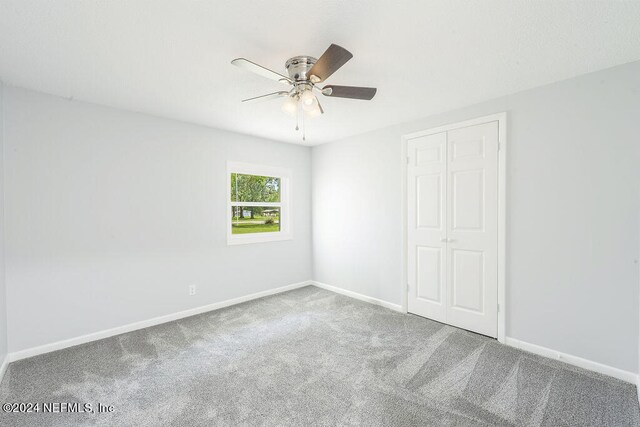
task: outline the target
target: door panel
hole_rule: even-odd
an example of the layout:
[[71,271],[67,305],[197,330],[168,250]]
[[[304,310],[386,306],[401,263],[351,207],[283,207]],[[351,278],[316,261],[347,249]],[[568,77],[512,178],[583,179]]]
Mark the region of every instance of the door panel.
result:
[[482,251],[456,250],[451,250],[452,288],[452,308],[470,310],[482,314],[484,305],[483,301],[484,297],[484,255]]
[[441,163],[444,157],[442,151],[444,147],[436,146],[418,146],[415,148],[416,156],[416,166],[423,166],[436,163]]
[[421,299],[429,300],[439,304],[444,304],[442,292],[444,285],[443,281],[444,277],[443,271],[441,267],[443,263],[444,254],[442,248],[437,248],[421,246],[417,246],[416,250],[417,266],[417,297]]
[[429,228],[438,230],[442,229],[443,195],[440,189],[442,185],[442,180],[441,173],[433,173],[416,176],[416,196],[418,197],[416,209],[417,224],[417,228]]
[[484,181],[484,169],[461,171],[451,173],[453,201],[452,208],[452,230],[461,231],[484,231],[485,196]]
[[407,188],[408,194],[408,245],[409,290],[408,305],[409,311],[443,322],[446,317],[446,287],[446,261],[445,244],[442,240],[446,237],[446,133],[417,138],[408,142],[408,155],[409,159]]
[[484,138],[476,138],[472,137],[458,140],[454,140],[450,142],[451,151],[452,155],[451,156],[452,160],[468,159],[473,158],[479,159],[484,158],[485,148],[485,143]]
[[497,337],[497,264],[498,155],[498,121],[457,129],[446,133],[450,154],[447,165],[449,181],[447,199],[448,246],[447,281],[451,290],[447,304],[447,323],[493,337]]
[[498,153],[498,122],[492,122],[408,140],[409,163],[407,172],[408,208],[408,262],[409,284],[408,307],[410,312],[493,337],[497,337]]

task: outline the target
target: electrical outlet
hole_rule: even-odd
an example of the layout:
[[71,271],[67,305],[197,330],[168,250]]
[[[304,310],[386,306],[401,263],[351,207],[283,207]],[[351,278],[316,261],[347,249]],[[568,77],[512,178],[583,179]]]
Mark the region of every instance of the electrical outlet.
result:
[[188,292],[190,296],[192,296],[196,294],[196,285],[194,284],[190,285],[189,284]]

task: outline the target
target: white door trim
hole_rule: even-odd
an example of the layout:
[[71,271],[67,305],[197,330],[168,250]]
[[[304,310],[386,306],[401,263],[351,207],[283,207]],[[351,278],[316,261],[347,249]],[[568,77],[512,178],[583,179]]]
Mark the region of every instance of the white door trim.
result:
[[407,230],[407,204],[408,200],[407,189],[407,162],[408,157],[407,144],[410,139],[490,122],[498,121],[499,137],[498,166],[498,314],[497,337],[498,341],[504,344],[506,336],[506,205],[506,177],[507,155],[507,112],[502,112],[465,121],[453,123],[405,135],[401,137],[402,145],[401,152],[402,176],[401,180],[402,190],[402,223],[403,235],[402,258],[402,309],[405,314],[408,310],[408,277],[407,264],[408,258],[407,247],[408,243]]

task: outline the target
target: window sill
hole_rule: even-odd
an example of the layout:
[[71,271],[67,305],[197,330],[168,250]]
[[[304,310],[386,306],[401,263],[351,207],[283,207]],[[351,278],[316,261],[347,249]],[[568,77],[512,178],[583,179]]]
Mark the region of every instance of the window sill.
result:
[[274,233],[257,233],[253,234],[233,235],[227,237],[227,245],[239,245],[246,244],[261,243],[281,241],[292,240],[292,233],[276,232]]

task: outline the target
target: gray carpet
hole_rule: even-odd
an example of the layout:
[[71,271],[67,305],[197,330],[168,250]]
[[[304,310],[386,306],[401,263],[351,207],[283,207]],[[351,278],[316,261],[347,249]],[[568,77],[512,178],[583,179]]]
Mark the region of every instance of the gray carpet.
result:
[[115,412],[74,414],[64,413],[0,414],[0,426],[52,426],[97,425],[109,426],[368,425],[474,426],[479,425],[574,426],[636,426],[640,421],[635,386],[508,347],[494,340],[412,315],[405,315],[312,287],[305,288],[154,327],[12,363],[0,388],[0,402],[72,402],[113,405]]

